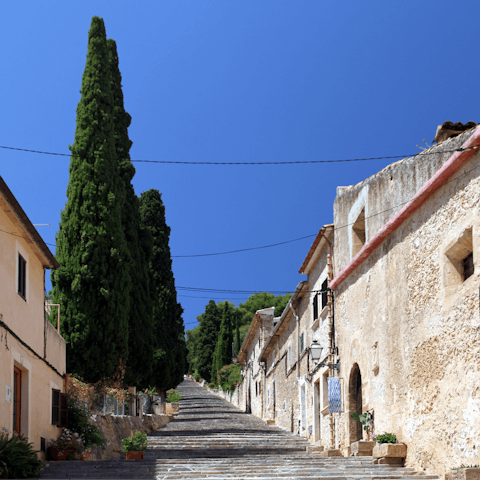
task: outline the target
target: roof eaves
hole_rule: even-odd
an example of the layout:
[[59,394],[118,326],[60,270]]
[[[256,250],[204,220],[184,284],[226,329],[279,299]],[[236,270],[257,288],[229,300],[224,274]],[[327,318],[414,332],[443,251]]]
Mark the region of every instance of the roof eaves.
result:
[[11,191],[6,184],[2,177],[0,175],[0,194],[2,195],[14,214],[17,218],[29,236],[31,240],[42,254],[44,258],[44,267],[49,268],[53,267],[58,268],[59,264],[33,225]]

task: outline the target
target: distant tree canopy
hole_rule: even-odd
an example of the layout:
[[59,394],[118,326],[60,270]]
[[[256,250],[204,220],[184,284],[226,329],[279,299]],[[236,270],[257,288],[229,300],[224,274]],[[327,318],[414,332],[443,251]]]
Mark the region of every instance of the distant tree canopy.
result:
[[262,292],[250,296],[244,304],[240,303],[238,307],[227,301],[216,303],[212,300],[207,304],[204,313],[198,316],[199,325],[193,329],[187,331],[187,351],[188,373],[206,380],[216,382],[216,373],[225,365],[231,363],[232,345],[233,341],[235,355],[239,351],[251,322],[256,311],[264,308],[275,307],[275,316],[280,316],[291,298],[291,294],[276,296],[270,293]]

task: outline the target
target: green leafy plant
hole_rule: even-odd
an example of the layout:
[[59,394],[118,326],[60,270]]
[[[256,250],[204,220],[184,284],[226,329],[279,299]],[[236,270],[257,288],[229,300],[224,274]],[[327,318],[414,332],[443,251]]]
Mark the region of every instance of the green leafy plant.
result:
[[373,419],[372,415],[368,412],[361,414],[355,412],[351,414],[351,418],[355,420],[360,422],[363,426],[363,429],[367,432],[369,427],[373,421]]
[[60,450],[65,450],[67,453],[67,460],[75,460],[79,459],[82,454],[85,450],[84,442],[80,435],[66,428],[62,428],[62,432],[56,440],[50,444],[50,448],[57,448]]
[[177,402],[183,399],[183,398],[180,393],[176,390],[175,389],[171,389],[167,391],[167,395],[166,402],[168,403]]
[[460,467],[456,467],[452,469],[455,470],[459,470],[469,468],[480,468],[480,465],[466,465],[462,464]]
[[397,443],[397,439],[395,435],[390,433],[385,433],[381,435],[373,436],[372,439],[374,440],[378,443]]
[[16,478],[20,479],[33,477],[37,477],[40,470],[44,467],[44,463],[38,459],[37,454],[32,443],[29,443],[25,437],[16,435],[10,436],[4,431],[0,431],[0,478]]
[[223,366],[217,373],[217,382],[223,391],[231,392],[235,390],[236,386],[242,381],[241,372],[242,366],[239,364],[232,364],[227,365]]
[[122,439],[122,447],[124,452],[133,451],[145,451],[147,448],[147,435],[138,431],[131,437]]
[[106,441],[97,426],[90,424],[90,417],[86,408],[81,405],[81,403],[71,398],[68,403],[68,426],[69,430],[76,433],[82,440],[85,448],[90,448],[94,446],[98,446],[105,450],[106,447]]

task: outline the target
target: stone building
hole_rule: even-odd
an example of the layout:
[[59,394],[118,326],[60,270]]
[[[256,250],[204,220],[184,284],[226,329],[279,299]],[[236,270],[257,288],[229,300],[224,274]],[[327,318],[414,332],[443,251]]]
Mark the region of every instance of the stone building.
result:
[[0,260],[0,384],[3,390],[0,399],[0,428],[26,436],[43,458],[46,442],[57,437],[60,431],[59,426],[65,423],[65,404],[62,400],[65,389],[66,344],[63,338],[45,317],[45,270],[59,265],[5,183],[0,176]]
[[[334,224],[321,229],[300,270],[309,279],[300,283],[282,317],[270,321],[270,337],[258,321],[252,323],[244,344],[257,377],[264,377],[258,406],[251,411],[265,420],[308,437],[312,443],[350,455],[355,442],[367,438],[361,424],[351,418],[351,413],[372,413],[374,434],[391,433],[408,446],[406,464],[428,472],[444,473],[451,467],[480,463],[480,271],[478,255],[480,248],[480,126],[447,123],[437,129],[436,141],[441,143],[415,156],[392,164],[357,185],[338,188],[334,208]],[[320,362],[315,364],[308,353],[314,340],[323,348]],[[239,391],[254,378],[246,374]],[[251,345],[260,338],[257,351],[252,355]]]
[[480,126],[457,135],[418,155],[395,163],[357,185],[338,189],[334,207],[335,238],[334,277],[329,286],[335,291],[335,316],[344,392],[344,426],[341,430],[340,444],[347,446],[363,437],[362,431],[350,416],[352,412],[372,412],[376,434],[391,432],[408,447],[407,465],[442,474],[456,465],[480,463],[480,320],[479,316],[480,178],[480,156],[475,146],[480,145]]
[[274,318],[274,307],[258,310],[254,316],[244,341],[238,354],[238,362],[244,366],[242,378],[243,378],[242,384],[239,388],[236,397],[237,404],[247,412],[263,418],[265,409],[264,400],[264,382],[263,367],[259,361],[259,354],[266,340],[269,336],[273,328]]

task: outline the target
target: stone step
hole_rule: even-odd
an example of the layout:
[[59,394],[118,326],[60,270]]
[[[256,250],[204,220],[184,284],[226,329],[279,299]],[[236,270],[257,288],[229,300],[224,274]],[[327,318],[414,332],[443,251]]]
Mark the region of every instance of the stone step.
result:
[[82,478],[91,480],[98,479],[133,479],[192,480],[208,478],[230,480],[270,480],[274,478],[287,480],[429,480],[438,479],[438,476],[418,475],[414,469],[397,466],[372,464],[372,457],[320,457],[316,452],[307,453],[308,439],[269,425],[251,415],[246,414],[191,382],[183,382],[178,388],[185,399],[180,402],[180,412],[173,421],[148,436],[148,448],[142,461],[127,461],[123,458],[115,460],[96,462],[50,462],[41,473],[41,478],[56,479]]

